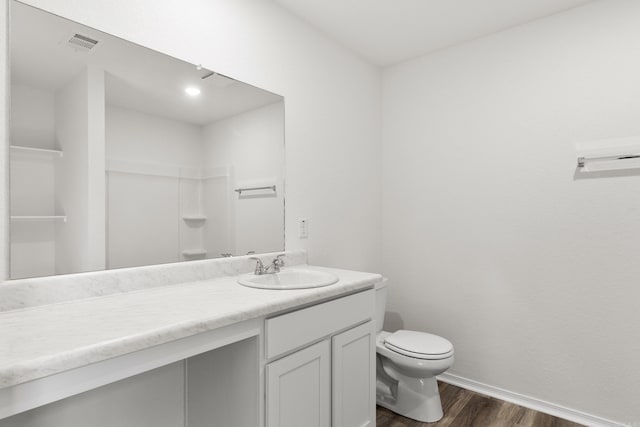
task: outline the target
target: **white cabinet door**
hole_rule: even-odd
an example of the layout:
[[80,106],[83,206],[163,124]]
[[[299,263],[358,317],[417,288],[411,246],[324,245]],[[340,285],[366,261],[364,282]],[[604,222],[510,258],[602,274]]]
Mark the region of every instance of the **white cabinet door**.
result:
[[330,358],[330,340],[325,340],[267,365],[267,427],[329,427],[331,422],[330,391]]
[[375,426],[375,369],[376,365],[375,354],[375,322],[371,321],[332,337],[333,377],[333,393],[332,397],[333,415],[332,427],[354,427]]

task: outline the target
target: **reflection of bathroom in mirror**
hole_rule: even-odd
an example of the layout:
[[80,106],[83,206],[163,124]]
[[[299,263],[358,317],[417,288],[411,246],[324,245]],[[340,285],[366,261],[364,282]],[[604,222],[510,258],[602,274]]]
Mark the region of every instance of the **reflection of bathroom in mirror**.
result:
[[254,252],[270,252],[284,250],[284,98],[271,93],[14,1],[12,5],[11,53],[11,279],[210,258]]

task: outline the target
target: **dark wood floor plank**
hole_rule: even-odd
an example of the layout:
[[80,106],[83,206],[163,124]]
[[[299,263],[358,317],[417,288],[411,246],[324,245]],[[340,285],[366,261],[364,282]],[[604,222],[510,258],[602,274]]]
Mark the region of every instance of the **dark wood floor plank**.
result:
[[[515,426],[518,427],[552,427],[550,423],[553,420],[550,420],[545,417],[539,417],[540,413],[529,409],[527,409],[522,417]],[[540,415],[546,415],[545,413]]]
[[463,389],[441,382],[440,381],[438,385],[444,412],[448,413],[455,402],[458,401],[463,390]]
[[508,422],[514,425],[520,422],[523,417],[528,409],[508,402],[502,401],[502,404],[498,411],[497,418],[500,421]]
[[582,425],[500,400],[469,391],[452,385],[440,382],[439,386],[444,414],[443,418],[435,423],[421,423],[401,416],[381,407],[377,408],[377,427],[384,427],[583,427]]
[[475,427],[496,426],[499,424],[498,415],[499,410],[503,402],[493,398],[488,397],[484,397],[476,412],[475,416],[470,421],[469,426]]
[[452,396],[448,397],[454,400],[443,402],[444,414],[443,418],[438,422],[432,425],[440,427],[455,427],[457,418],[464,409],[473,396],[473,392],[456,387],[459,391]]
[[481,419],[490,416],[489,412],[491,411],[491,402],[490,398],[475,394],[473,394],[471,398],[464,407],[462,411],[456,416],[456,423],[453,425],[463,425],[471,427],[476,427],[481,424],[475,424],[476,418],[480,417]]

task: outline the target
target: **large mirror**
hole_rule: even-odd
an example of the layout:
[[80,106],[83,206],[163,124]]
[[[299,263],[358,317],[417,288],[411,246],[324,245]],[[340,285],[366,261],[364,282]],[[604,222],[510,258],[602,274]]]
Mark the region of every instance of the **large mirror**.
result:
[[33,277],[284,250],[284,98],[195,65],[190,64],[15,1],[11,9],[11,82],[10,147],[11,279]]

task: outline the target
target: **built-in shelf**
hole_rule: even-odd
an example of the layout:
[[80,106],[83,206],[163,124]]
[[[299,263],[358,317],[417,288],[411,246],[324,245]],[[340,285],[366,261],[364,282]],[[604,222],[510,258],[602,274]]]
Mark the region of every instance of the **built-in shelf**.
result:
[[185,215],[181,217],[184,221],[193,222],[203,222],[207,220],[207,217],[202,215]]
[[67,217],[63,215],[12,215],[11,218],[12,221],[60,221],[67,222]]
[[49,155],[60,157],[62,157],[63,153],[61,150],[47,149],[31,147],[15,145],[10,145],[11,151],[18,152]]
[[205,256],[207,255],[207,251],[203,249],[194,249],[190,250],[186,250],[182,251],[182,255],[186,257],[194,257]]

